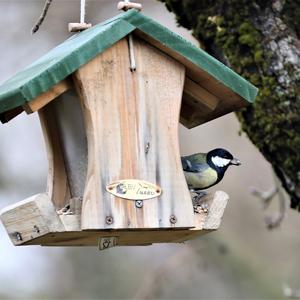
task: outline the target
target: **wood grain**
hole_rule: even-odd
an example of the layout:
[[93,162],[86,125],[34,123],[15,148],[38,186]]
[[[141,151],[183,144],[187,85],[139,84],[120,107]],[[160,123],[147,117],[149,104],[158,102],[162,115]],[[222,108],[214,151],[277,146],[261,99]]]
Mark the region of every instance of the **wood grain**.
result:
[[74,198],[83,196],[87,170],[87,141],[83,117],[80,101],[73,89],[71,89],[61,95],[54,101],[50,104],[52,107],[52,117],[55,117],[57,134],[61,145],[61,151],[62,153],[69,185],[71,197]]
[[[148,44],[138,39],[134,39],[134,50],[137,67],[137,72],[130,72],[129,57],[127,41],[123,39],[81,68],[76,72],[74,78],[78,93],[81,98],[87,133],[88,145],[88,165],[87,178],[83,202],[82,219],[82,229],[87,230],[110,228],[120,229],[131,228],[148,228],[193,227],[193,208],[181,167],[178,139],[178,128],[180,107],[185,74],[185,70],[183,66]],[[140,179],[159,185],[162,189],[161,197],[144,201],[143,208],[136,208],[134,201],[126,200],[115,197],[105,191],[106,185],[114,181],[123,179]],[[105,223],[106,217],[112,217],[114,222],[110,225]],[[176,216],[177,222],[171,225],[170,220],[171,215]]]
[[61,140],[58,129],[56,116],[54,112],[53,105],[49,105],[38,111],[45,141],[48,160],[48,170],[47,189],[47,193],[57,209],[61,209],[67,204],[68,204],[71,197],[65,163]]
[[188,118],[189,114],[183,110],[188,106],[185,105],[187,93],[184,93],[182,100],[183,102],[181,113],[181,123],[188,128],[192,128],[214,119],[245,106],[245,102],[243,98],[217,80],[194,64],[185,57],[171,49],[139,30],[135,30],[133,34],[148,42],[152,45],[166,53],[186,67],[186,76],[201,87],[219,99],[220,101],[215,110],[214,110],[209,113],[200,109],[197,109],[191,119]]
[[68,232],[64,234],[58,232],[51,235],[49,234],[36,240],[29,241],[29,244],[39,244],[51,246],[58,246],[62,245],[67,246],[76,246],[80,245],[85,246],[96,246],[100,237],[117,237],[118,242],[118,246],[146,245],[150,245],[153,243],[179,243],[184,242],[214,231],[218,229],[221,223],[223,215],[229,199],[228,195],[222,191],[215,191],[217,192],[207,194],[202,202],[208,204],[208,213],[202,212],[198,214],[194,214],[195,228],[178,229],[174,228],[170,229],[150,230],[152,229],[136,230],[114,230],[108,231],[106,230],[96,231]]
[[207,118],[213,114],[215,114],[215,111],[220,101],[220,99],[192,80],[186,76],[185,81],[180,117],[180,122],[185,126],[189,128],[193,127],[201,123],[206,122]]
[[59,217],[61,221],[64,226],[64,231],[81,231],[81,214],[82,202],[82,198],[71,198],[70,201],[70,205],[69,212],[68,212],[64,214],[60,214]]
[[55,99],[60,95],[65,92],[70,88],[71,88],[71,85],[67,79],[61,81],[57,84],[53,86],[48,90],[29,102],[23,105],[23,107],[27,114],[30,114],[39,110],[49,103]]
[[168,229],[153,230],[108,230],[72,232],[58,232],[46,235],[40,238],[35,239],[23,244],[30,245],[55,246],[98,246],[99,239],[105,237],[117,237],[118,242],[118,246],[148,246],[155,243],[180,243],[196,237],[211,232],[208,230],[202,230],[197,232],[186,229]]
[[185,80],[184,89],[184,94],[191,97],[193,100],[195,104],[201,104],[205,106],[211,110],[212,111],[216,108],[219,102],[219,98],[212,94],[192,80],[186,76]]
[[228,203],[229,197],[226,193],[221,191],[217,191],[214,195],[213,199],[209,207],[209,213],[202,227],[205,230],[214,230],[218,229],[221,223],[224,212],[226,207]]
[[[81,231],[80,224],[80,218],[81,202],[80,198],[75,198],[71,199],[71,210],[74,214],[57,215],[56,211],[50,199],[47,194],[39,194],[8,207],[1,211],[0,217],[12,241],[16,245],[32,245],[55,246],[97,246],[100,238],[111,237],[116,237],[118,246],[149,245],[153,243],[178,243],[186,241],[208,233],[217,230],[220,225],[225,208],[228,202],[228,195],[220,190],[215,193],[207,195],[203,200],[209,207],[209,214],[202,212],[198,214],[194,214],[195,228],[134,229]],[[21,236],[22,240],[17,239],[17,233]]]
[[64,227],[61,222],[51,201],[47,194],[39,194],[7,207],[0,212],[0,218],[4,225],[12,241],[15,245],[19,245],[35,239],[51,232],[64,231]]
[[68,26],[68,31],[71,32],[77,32],[82,31],[88,29],[92,27],[92,24],[90,23],[69,23]]

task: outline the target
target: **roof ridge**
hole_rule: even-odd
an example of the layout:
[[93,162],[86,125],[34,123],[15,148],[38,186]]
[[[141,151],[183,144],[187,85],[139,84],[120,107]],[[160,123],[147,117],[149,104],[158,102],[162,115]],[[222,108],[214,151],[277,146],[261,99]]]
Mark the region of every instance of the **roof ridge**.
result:
[[[142,32],[148,37],[158,42],[159,44],[184,58],[197,68],[202,70],[243,98],[249,102],[253,102],[258,91],[254,86],[236,73],[201,49],[156,21],[144,15],[137,10],[133,9],[121,13],[80,33],[75,34],[63,42],[52,49],[39,59],[0,85],[0,113],[21,106],[46,91],[95,57],[136,29]],[[162,52],[165,49],[158,47]]]

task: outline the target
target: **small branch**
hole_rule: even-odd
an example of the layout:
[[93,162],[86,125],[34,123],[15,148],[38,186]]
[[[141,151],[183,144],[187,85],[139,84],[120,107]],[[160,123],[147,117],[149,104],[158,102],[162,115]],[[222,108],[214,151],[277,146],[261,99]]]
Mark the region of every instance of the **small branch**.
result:
[[274,177],[278,192],[277,191],[278,196],[279,206],[279,211],[276,215],[272,216],[266,216],[265,219],[266,224],[268,229],[273,229],[279,226],[284,218],[286,212],[285,197],[284,192],[283,194],[283,189],[278,187],[281,185],[281,184],[277,176],[274,173]]
[[270,190],[266,191],[262,191],[255,187],[250,187],[250,191],[253,195],[262,200],[264,210],[269,207],[270,204],[273,198],[277,195],[278,195],[279,207],[279,211],[273,215],[269,216],[265,216],[264,220],[266,225],[268,229],[273,229],[279,227],[281,223],[284,218],[286,210],[285,201],[285,197],[283,192],[281,188],[279,188],[281,184],[279,180],[275,174],[274,173],[274,177],[275,185]]
[[272,200],[276,195],[278,192],[278,188],[275,186],[270,189],[271,190],[265,191],[263,191],[255,187],[250,187],[249,189],[251,194],[262,200],[263,205],[263,209],[266,209],[270,204]]
[[31,31],[32,34],[36,33],[39,29],[43,22],[46,16],[50,6],[53,0],[46,0],[42,13],[34,26]]

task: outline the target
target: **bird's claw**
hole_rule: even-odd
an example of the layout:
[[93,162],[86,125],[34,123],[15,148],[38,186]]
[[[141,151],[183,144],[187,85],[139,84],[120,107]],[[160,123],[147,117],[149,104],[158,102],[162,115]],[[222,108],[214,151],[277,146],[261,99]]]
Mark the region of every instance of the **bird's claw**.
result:
[[208,194],[205,192],[197,192],[196,194],[192,199],[194,205],[201,205],[202,199],[202,197],[206,196]]
[[194,210],[194,213],[199,213],[197,214],[204,212],[204,213],[208,213],[208,209],[209,205],[207,203],[203,203],[203,199],[202,198],[207,195],[207,193],[203,191],[197,191],[191,190],[192,193],[196,193],[196,194],[192,199],[193,206]]

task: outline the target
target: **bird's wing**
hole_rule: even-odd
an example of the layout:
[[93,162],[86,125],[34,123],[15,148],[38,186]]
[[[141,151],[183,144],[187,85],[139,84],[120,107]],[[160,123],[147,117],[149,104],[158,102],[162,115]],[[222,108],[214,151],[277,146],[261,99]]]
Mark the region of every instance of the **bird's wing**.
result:
[[184,171],[189,172],[202,172],[209,167],[206,162],[206,154],[200,153],[196,154],[195,154],[188,156],[181,157],[182,166]]

